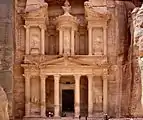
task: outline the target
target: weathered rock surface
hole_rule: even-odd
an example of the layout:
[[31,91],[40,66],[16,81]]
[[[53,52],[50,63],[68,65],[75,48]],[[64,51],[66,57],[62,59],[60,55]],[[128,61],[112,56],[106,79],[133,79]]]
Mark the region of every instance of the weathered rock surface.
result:
[[8,109],[8,101],[7,96],[5,92],[1,86],[0,87],[0,120],[9,120]]

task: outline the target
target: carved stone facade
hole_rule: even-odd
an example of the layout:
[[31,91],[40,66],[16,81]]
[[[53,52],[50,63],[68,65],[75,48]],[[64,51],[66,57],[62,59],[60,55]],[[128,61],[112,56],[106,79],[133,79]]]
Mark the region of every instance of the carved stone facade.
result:
[[[133,38],[133,32],[132,19],[130,20],[131,11],[135,8],[134,4],[132,2],[108,0],[68,0],[54,1],[48,0],[22,0],[15,2],[15,56],[13,68],[13,74],[14,82],[13,87],[15,90],[13,94],[14,100],[14,116],[15,120],[19,119],[30,120],[43,120],[50,119],[50,114],[55,119],[61,119],[64,117],[68,119],[78,119],[87,117],[89,120],[97,118],[102,118],[106,115],[114,118],[136,116],[142,116],[143,114],[137,114],[137,110],[139,110],[135,104],[140,101],[140,95],[136,96],[138,91],[134,88],[139,88],[140,80],[135,76],[139,76],[139,68],[134,55]],[[70,92],[69,97],[64,97],[64,92]],[[70,107],[67,105],[71,104]]]

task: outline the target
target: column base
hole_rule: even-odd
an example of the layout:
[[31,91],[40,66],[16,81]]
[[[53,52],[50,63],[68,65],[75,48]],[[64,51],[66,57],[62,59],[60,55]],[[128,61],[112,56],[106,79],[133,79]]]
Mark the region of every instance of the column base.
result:
[[45,117],[39,116],[26,116],[22,119],[25,120],[47,120],[47,119],[46,115]]
[[92,117],[88,117],[87,120],[106,120],[103,118],[98,118]]
[[51,119],[56,120],[61,120],[61,119],[60,115],[59,117],[54,117]]

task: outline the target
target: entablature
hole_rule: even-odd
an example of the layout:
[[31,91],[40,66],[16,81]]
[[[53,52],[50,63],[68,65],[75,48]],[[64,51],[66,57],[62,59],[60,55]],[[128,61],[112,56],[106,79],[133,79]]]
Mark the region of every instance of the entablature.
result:
[[29,71],[30,74],[43,74],[43,73],[48,75],[59,74],[67,75],[80,74],[84,75],[91,74],[101,75],[103,71],[103,69],[108,69],[110,67],[108,63],[107,62],[107,58],[105,57],[98,57],[98,60],[93,57],[90,56],[89,58],[87,57],[82,56],[70,57],[57,56],[53,57],[47,56],[34,56],[26,55],[25,57],[24,64],[20,65],[23,67],[25,71]]
[[70,56],[54,55],[25,55],[24,58],[24,64],[32,64],[39,65],[37,64],[42,65],[55,65],[59,64],[58,65],[62,63],[62,64],[67,62],[70,63],[78,65],[86,65],[90,66],[99,65],[99,66],[108,64],[108,61],[107,56],[96,56],[80,55]]
[[25,73],[29,74],[28,73],[32,76],[43,75],[58,75],[56,74],[65,75],[72,75],[77,74],[84,75],[88,75],[92,74],[98,76],[103,76],[104,73],[105,75],[105,70],[106,68],[108,72],[108,66],[97,67],[93,66],[94,67],[88,66],[68,66],[58,65],[60,66],[55,65],[51,65],[47,66],[49,65],[45,66],[47,65],[40,67],[42,68],[38,68],[36,65],[24,64],[20,65],[24,68],[24,73]]

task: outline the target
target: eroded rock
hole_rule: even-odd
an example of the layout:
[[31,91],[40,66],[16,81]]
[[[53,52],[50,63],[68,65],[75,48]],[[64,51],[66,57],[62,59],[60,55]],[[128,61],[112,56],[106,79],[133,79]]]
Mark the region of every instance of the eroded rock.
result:
[[8,109],[8,101],[7,96],[5,92],[1,86],[0,87],[0,120],[9,120]]

